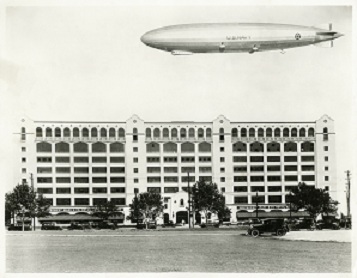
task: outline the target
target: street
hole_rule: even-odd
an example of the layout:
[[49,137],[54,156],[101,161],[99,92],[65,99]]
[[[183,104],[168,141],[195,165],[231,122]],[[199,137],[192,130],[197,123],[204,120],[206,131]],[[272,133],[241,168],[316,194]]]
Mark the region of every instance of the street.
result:
[[[19,273],[26,272],[131,272],[239,272],[243,273],[256,272],[334,273],[351,271],[351,242],[336,242],[294,241],[294,235],[299,241],[299,233],[308,233],[299,231],[288,233],[289,240],[276,240],[277,237],[266,236],[256,238],[245,236],[245,231],[234,229],[190,230],[176,230],[139,231],[135,230],[97,231],[47,231],[25,232],[6,232],[6,271]],[[319,237],[331,231],[312,231],[309,235],[320,233]],[[350,231],[337,231],[345,234]]]

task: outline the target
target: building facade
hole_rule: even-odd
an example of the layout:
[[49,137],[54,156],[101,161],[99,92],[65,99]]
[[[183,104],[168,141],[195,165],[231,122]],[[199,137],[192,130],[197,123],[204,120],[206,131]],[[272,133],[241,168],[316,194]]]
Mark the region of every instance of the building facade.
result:
[[143,192],[151,191],[161,193],[164,199],[165,211],[165,219],[180,223],[187,213],[187,187],[202,179],[216,183],[220,192],[224,194],[227,206],[231,209],[231,222],[239,221],[240,216],[255,211],[257,201],[259,205],[259,211],[264,211],[266,215],[275,212],[286,212],[289,208],[289,191],[300,182],[328,190],[333,200],[336,189],[336,167],[334,121],[326,115],[315,121],[307,122],[233,122],[222,116],[211,122],[146,122],[135,115],[124,122],[62,122],[34,121],[23,118],[13,139],[17,154],[15,183],[26,182],[34,186],[38,193],[42,193],[52,202],[51,213],[56,215],[90,213],[91,207],[106,200],[112,200],[121,208],[122,214],[119,223],[127,223],[126,217],[129,213],[129,205],[134,197],[134,189]]

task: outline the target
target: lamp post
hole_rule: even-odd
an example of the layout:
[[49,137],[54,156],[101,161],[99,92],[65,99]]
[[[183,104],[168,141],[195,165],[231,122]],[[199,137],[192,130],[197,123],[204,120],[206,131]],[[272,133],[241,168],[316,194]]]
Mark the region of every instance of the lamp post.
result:
[[258,207],[259,209],[258,202],[258,191],[256,191],[256,218],[258,218]]

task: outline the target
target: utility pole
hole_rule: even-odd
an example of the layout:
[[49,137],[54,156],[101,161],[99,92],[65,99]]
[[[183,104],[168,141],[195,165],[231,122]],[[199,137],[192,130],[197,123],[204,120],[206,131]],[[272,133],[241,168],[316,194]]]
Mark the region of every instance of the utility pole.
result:
[[191,229],[191,200],[189,182],[189,171],[187,172],[188,176],[188,184],[187,188],[188,194],[188,215],[189,229]]
[[291,190],[289,193],[289,208],[290,220],[289,218],[291,224]]
[[259,209],[258,202],[258,191],[256,191],[256,218],[258,218],[258,207]]
[[134,209],[133,213],[134,211],[134,219],[136,220],[137,228],[138,226],[138,212],[137,207],[138,203],[137,196],[139,190],[137,189],[139,188],[134,188],[135,199],[134,201],[135,205]]
[[346,195],[347,203],[347,217],[350,217],[350,182],[351,178],[350,177],[351,175],[349,170],[346,171],[347,176],[346,181],[347,179]]
[[[30,181],[31,187],[33,191],[34,192],[35,192],[34,190],[34,186],[33,175],[34,174],[30,173]],[[33,224],[33,228],[34,232],[36,230],[35,226],[36,222],[36,216],[34,213]],[[35,210],[36,212],[36,209]]]

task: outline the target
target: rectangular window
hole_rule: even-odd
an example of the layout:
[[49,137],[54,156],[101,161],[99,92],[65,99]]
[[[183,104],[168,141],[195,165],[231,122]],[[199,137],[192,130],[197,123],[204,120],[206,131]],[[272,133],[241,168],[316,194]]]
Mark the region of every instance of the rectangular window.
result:
[[251,166],[250,169],[251,172],[264,172],[264,166]]
[[107,177],[92,177],[92,183],[107,183]]
[[281,176],[280,175],[278,176],[268,176],[267,178],[268,182],[282,181],[281,180]]
[[225,177],[221,177],[220,180],[220,182],[225,182]]
[[248,197],[234,197],[234,203],[237,204],[248,204]]
[[323,141],[328,141],[328,134],[323,134]]
[[50,167],[38,167],[37,169],[37,173],[52,173],[52,168]]
[[56,194],[71,194],[71,188],[56,188]]
[[89,188],[74,187],[76,188],[74,188],[74,193],[77,194],[89,194]]
[[22,157],[22,162],[25,163],[26,162],[26,158],[24,157]]
[[[184,182],[188,182],[188,177],[187,176],[183,176],[182,178],[181,176],[181,181]],[[190,182],[195,182],[195,177],[194,176],[190,176],[189,179]]]
[[116,205],[126,205],[126,199],[124,198],[111,198],[110,200]]
[[301,156],[301,161],[304,162],[313,162],[314,160],[314,156]]
[[273,196],[268,196],[268,202],[271,203],[282,203],[282,196],[277,196],[271,195]]
[[21,148],[22,152],[26,152],[26,147],[23,147]]
[[26,168],[22,168],[22,173],[25,174],[26,172]]
[[288,165],[284,166],[284,171],[297,171],[297,166],[295,165]]
[[250,188],[250,192],[265,192],[265,187],[263,186],[251,186]]
[[92,189],[92,193],[99,194],[103,194],[107,193],[107,188],[99,187],[93,187]]
[[234,186],[234,192],[247,192],[248,187],[246,186]]
[[147,182],[150,183],[160,183],[161,181],[161,177],[147,177]]
[[74,167],[74,173],[89,173],[89,168],[87,167]]
[[328,157],[326,155],[324,159],[327,163],[328,160]]
[[223,173],[225,173],[225,168],[223,167],[224,168],[220,168],[220,172]]
[[88,206],[89,204],[89,198],[75,198],[74,201],[75,205],[82,206],[80,205]]
[[268,192],[282,192],[282,187],[280,186],[268,186]]
[[74,183],[89,183],[89,178],[87,177],[74,177]]
[[125,183],[125,177],[110,177],[110,183]]
[[138,147],[133,147],[133,152],[138,152]]
[[247,162],[247,157],[245,156],[234,156],[233,158],[233,162]]
[[59,206],[70,206],[71,204],[71,199],[69,198],[56,198],[56,205]]
[[210,182],[212,181],[212,176],[199,176],[199,180],[201,181]]
[[52,177],[38,177],[37,179],[37,183],[52,183]]
[[223,186],[221,189],[222,194],[223,193],[225,193],[225,188]]
[[211,157],[201,156],[203,157],[199,157],[199,162],[211,162]]
[[37,188],[37,193],[42,194],[53,194],[53,188]]
[[224,147],[220,147],[220,152],[224,152]]
[[147,157],[147,162],[150,163],[156,163],[160,162],[160,157]]
[[164,193],[175,193],[179,191],[179,187],[164,187]]
[[251,156],[250,158],[250,162],[264,162],[264,157],[262,156]]
[[125,157],[110,157],[110,163],[124,163],[125,161]]
[[125,167],[110,167],[110,173],[125,173]]
[[110,189],[110,193],[125,193],[125,187],[111,187]]
[[177,157],[164,157],[164,162],[168,162],[171,163],[177,162]]
[[250,176],[250,181],[253,182],[264,182],[265,178],[264,180],[264,176]]
[[37,162],[42,163],[51,163],[52,161],[52,157],[37,157]]
[[69,173],[71,172],[70,169],[71,171],[70,167],[56,167],[56,173]]
[[147,192],[156,193],[161,193],[161,187],[147,187]]
[[194,162],[195,161],[195,157],[181,157],[181,162],[185,163],[190,162]]
[[328,151],[328,146],[324,146],[324,151]]
[[258,196],[258,197],[256,196],[252,196],[252,203],[265,203],[265,196]]
[[325,176],[325,181],[329,181],[329,176]]
[[302,165],[301,168],[302,171],[314,171],[315,170],[315,166],[313,165]]
[[247,172],[247,167],[245,166],[238,166],[240,167],[235,167],[233,168],[234,172]]
[[107,203],[108,199],[107,201],[107,198],[93,198],[93,204],[94,206],[99,205],[101,205]]
[[139,183],[139,179],[135,178],[134,179],[134,183]]
[[58,163],[69,163],[70,161],[70,157],[55,157],[55,162]]
[[71,183],[71,178],[69,177],[56,177],[56,183]]
[[178,177],[164,177],[164,182],[167,183],[173,183],[173,182],[177,183],[178,181]]
[[74,163],[87,163],[89,162],[89,158],[87,157],[74,157]]
[[284,176],[284,180],[287,181],[297,181],[298,180],[298,176],[294,175],[290,175],[288,176]]
[[284,162],[297,162],[297,156],[284,156]]
[[159,167],[147,167],[147,173],[160,173],[161,172],[161,168]]
[[220,162],[225,162],[225,158],[224,157],[220,157]]
[[302,175],[302,181],[315,181],[315,176],[313,175]]
[[138,163],[138,158],[136,157],[134,157],[133,160],[134,163]]
[[133,171],[135,173],[139,173],[139,169],[138,168],[134,168]]
[[297,186],[285,186],[285,192],[289,192],[293,190],[295,188],[297,188]]
[[247,182],[247,176],[234,176],[234,182]]
[[328,191],[329,191],[329,186],[325,186],[325,190]]
[[164,173],[177,173],[178,171],[177,172],[177,167],[164,167]]
[[267,171],[270,172],[280,171],[281,169],[280,165],[275,165],[273,166],[267,166]]
[[107,157],[92,157],[92,162],[95,163],[106,163],[107,161]]
[[199,173],[211,173],[212,172],[212,168],[210,167],[199,167]]
[[195,173],[195,167],[182,167],[181,169],[181,173]]
[[327,167],[326,165],[324,169],[326,170],[324,171],[326,171],[330,170],[329,169],[328,165]]
[[105,167],[92,167],[92,173],[107,173],[107,168]]
[[268,162],[280,162],[280,156],[268,156],[267,159]]

